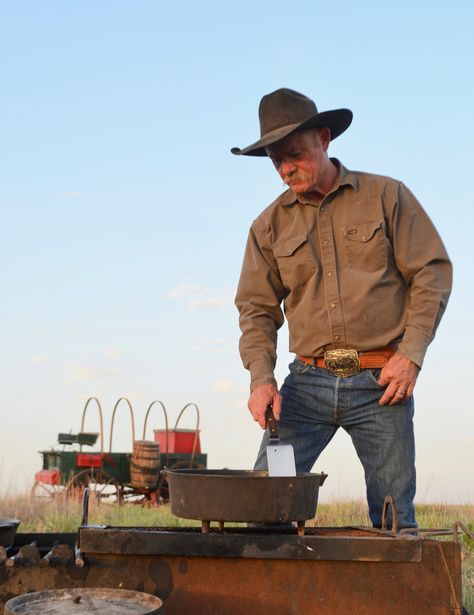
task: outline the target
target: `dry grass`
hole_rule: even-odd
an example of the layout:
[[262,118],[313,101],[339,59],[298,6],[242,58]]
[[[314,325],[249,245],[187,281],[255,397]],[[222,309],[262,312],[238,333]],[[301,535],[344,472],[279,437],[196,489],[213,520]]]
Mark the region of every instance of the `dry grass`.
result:
[[[0,502],[0,517],[17,518],[21,520],[20,532],[75,532],[80,524],[82,515],[81,504],[75,501],[59,498],[49,501],[32,500],[29,496],[5,497]],[[120,507],[115,504],[97,504],[91,499],[89,523],[122,526],[150,526],[165,527],[192,525],[199,523],[174,517],[166,505],[155,508],[149,508],[130,504]],[[350,500],[346,501],[339,500],[334,502],[319,504],[317,518],[308,524],[321,526],[370,526],[365,501]],[[418,504],[417,509],[417,517],[420,528],[429,529],[450,529],[455,521],[462,521],[474,534],[474,505],[431,505]],[[474,614],[474,542],[465,537],[463,541],[463,600],[467,609]]]
[[[371,526],[365,500],[336,500],[329,503],[318,504],[318,514],[314,524],[321,526]],[[471,524],[471,530],[474,530],[474,505],[416,504],[416,514],[419,527],[426,529],[449,529],[457,521],[462,521],[467,525]]]
[[321,526],[333,527],[344,526],[370,526],[371,524],[368,515],[367,506],[364,500],[336,500],[329,503],[318,503],[317,516],[310,524]]
[[[82,508],[81,503],[73,499],[67,499],[60,497],[50,500],[43,499],[37,500],[25,495],[6,499],[0,502],[0,517],[21,519],[20,532],[75,532],[81,523],[82,515]],[[103,525],[152,527],[157,526],[175,526],[198,525],[198,522],[181,519],[174,516],[167,505],[149,508],[139,505],[130,504],[119,506],[113,503],[99,504],[91,497],[89,508],[89,523]]]

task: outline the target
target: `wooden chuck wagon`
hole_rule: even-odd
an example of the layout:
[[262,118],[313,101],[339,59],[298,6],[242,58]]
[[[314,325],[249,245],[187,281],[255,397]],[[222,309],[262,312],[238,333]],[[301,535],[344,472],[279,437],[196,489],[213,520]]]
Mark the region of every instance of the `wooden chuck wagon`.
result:
[[[123,397],[118,400],[113,409],[110,428],[109,451],[104,450],[103,412],[99,400],[94,396],[87,400],[83,411],[80,431],[76,434],[58,433],[58,447],[40,451],[42,458],[42,468],[36,473],[32,493],[34,497],[53,498],[59,496],[81,498],[85,487],[89,488],[90,493],[98,500],[139,503],[143,502],[154,503],[168,497],[167,483],[162,472],[163,468],[207,468],[207,454],[201,452],[198,406],[193,402],[186,404],[179,414],[174,427],[170,430],[166,408],[161,401],[154,400],[148,408],[144,420],[142,440],[135,440],[135,420],[132,406],[129,400]],[[125,452],[112,452],[112,443],[115,417],[118,406],[122,403],[128,406],[131,422],[132,450]],[[149,414],[155,404],[161,406],[166,427],[154,430],[154,440],[146,440],[146,431]],[[100,432],[93,433],[85,430],[85,418],[91,402],[95,402],[99,414]],[[177,427],[184,412],[192,405],[196,412],[196,427],[192,429],[182,429]],[[99,440],[99,448],[95,447]]]

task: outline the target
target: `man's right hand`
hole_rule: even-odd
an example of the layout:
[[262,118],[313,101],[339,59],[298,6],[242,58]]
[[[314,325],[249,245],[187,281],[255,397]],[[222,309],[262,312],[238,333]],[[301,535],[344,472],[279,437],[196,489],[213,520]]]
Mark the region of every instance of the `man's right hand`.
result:
[[264,384],[256,387],[251,394],[248,403],[248,407],[254,420],[259,423],[262,429],[266,429],[266,409],[268,405],[272,405],[274,415],[276,420],[279,421],[281,410],[281,396],[277,388],[272,384]]

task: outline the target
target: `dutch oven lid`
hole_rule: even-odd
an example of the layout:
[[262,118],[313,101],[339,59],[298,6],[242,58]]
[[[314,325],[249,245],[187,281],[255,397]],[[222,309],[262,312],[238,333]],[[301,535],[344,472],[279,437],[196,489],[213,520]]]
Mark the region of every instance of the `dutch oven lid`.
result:
[[76,588],[72,589],[51,590],[26,594],[9,600],[5,606],[5,615],[88,615],[93,612],[102,613],[109,615],[153,615],[162,613],[162,601],[157,597],[150,594],[130,590],[103,588]]

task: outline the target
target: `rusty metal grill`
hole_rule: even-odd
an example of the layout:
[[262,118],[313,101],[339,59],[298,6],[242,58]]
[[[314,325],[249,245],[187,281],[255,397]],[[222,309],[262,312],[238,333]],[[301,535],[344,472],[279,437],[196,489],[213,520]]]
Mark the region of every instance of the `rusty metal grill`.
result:
[[[166,615],[215,615],[282,614],[309,615],[313,613],[333,615],[352,613],[359,615],[461,615],[461,549],[457,540],[439,541],[432,538],[433,531],[396,532],[366,528],[307,528],[305,536],[298,536],[296,531],[280,531],[233,527],[220,531],[212,526],[209,534],[203,534],[199,528],[129,528],[88,526],[80,528],[79,534],[17,534],[15,545],[0,562],[0,605],[13,596],[32,591],[61,588],[88,587],[114,587],[146,592],[162,598]],[[74,550],[79,537],[80,553]]]

